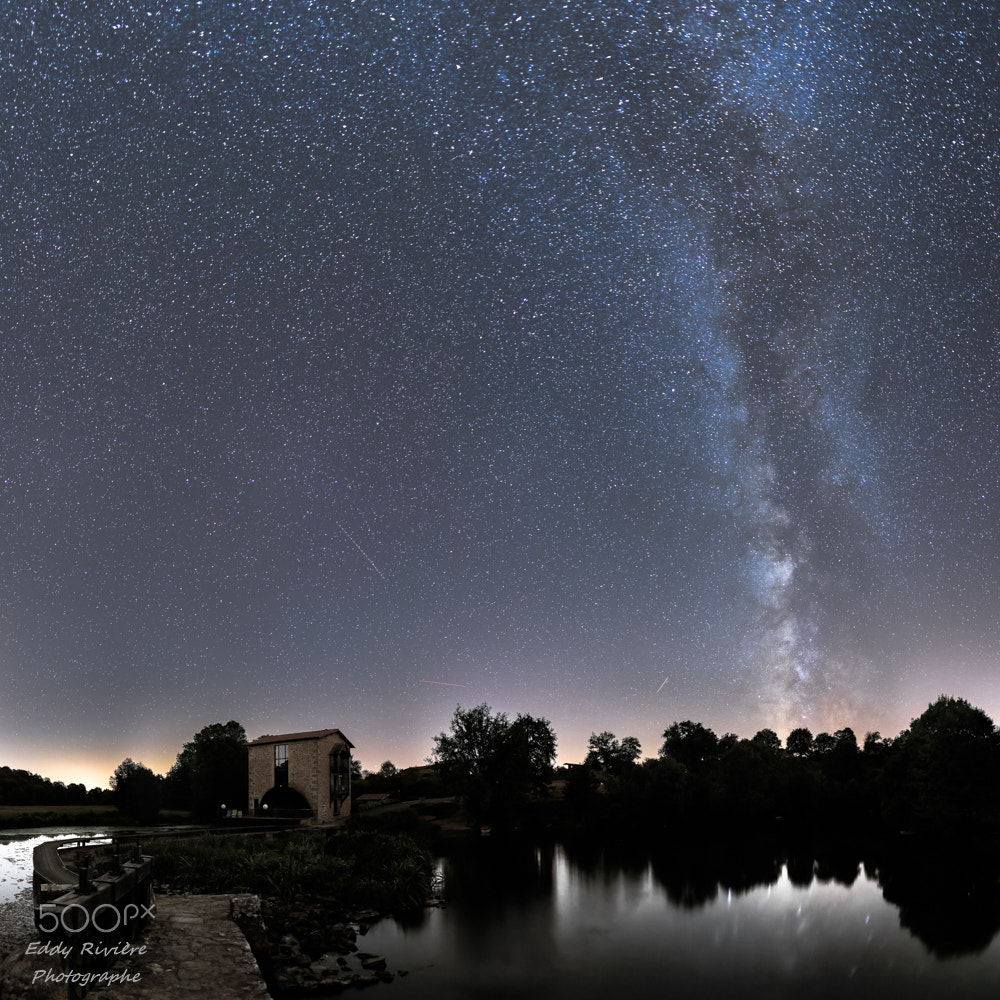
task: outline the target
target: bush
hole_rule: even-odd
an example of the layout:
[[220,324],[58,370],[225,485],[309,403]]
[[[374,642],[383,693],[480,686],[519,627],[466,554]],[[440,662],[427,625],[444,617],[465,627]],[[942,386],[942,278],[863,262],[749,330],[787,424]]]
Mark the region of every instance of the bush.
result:
[[186,840],[165,840],[154,849],[156,880],[179,890],[210,893],[251,892],[287,900],[308,895],[333,896],[343,907],[368,907],[380,910],[409,908],[421,905],[431,893],[432,858],[406,834],[347,832],[326,837],[318,833],[297,833],[281,840],[261,840],[256,838],[207,836]]

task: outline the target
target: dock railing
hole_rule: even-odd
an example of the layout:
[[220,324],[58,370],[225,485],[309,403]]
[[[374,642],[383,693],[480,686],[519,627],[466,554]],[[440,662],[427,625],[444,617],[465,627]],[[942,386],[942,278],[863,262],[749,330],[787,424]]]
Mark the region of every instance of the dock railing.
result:
[[69,868],[59,849],[82,845],[79,837],[70,840],[48,841],[35,848],[33,856],[34,922],[44,940],[82,947],[73,950],[83,954],[95,954],[95,945],[132,941],[149,920],[155,919],[155,904],[152,883],[153,857],[142,854],[138,843],[123,851],[121,841],[112,841],[110,853],[106,843],[94,852],[76,853]]

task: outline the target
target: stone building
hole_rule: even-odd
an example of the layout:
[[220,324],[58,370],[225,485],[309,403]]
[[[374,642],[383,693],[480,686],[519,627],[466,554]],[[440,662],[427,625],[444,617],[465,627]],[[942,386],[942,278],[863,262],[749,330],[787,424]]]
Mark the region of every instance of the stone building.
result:
[[253,816],[297,816],[305,821],[322,823],[350,814],[351,752],[353,745],[338,728],[315,731],[263,736],[248,745],[249,769],[249,810]]

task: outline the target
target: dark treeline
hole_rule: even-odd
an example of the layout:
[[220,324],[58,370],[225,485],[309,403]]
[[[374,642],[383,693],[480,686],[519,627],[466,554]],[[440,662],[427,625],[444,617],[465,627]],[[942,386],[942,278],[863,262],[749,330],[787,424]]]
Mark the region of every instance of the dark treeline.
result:
[[27,771],[0,766],[0,805],[43,807],[71,805],[114,805],[124,817],[143,823],[154,822],[163,808],[189,813],[197,819],[216,819],[225,803],[231,808],[244,808],[248,781],[247,739],[243,726],[233,720],[206,726],[184,744],[167,776],[158,775],[142,763],[126,757],[109,778],[110,789],[93,788],[88,791],[83,784],[55,782]]
[[140,762],[125,759],[110,778],[113,800],[121,812],[141,822],[154,822],[162,808],[188,812],[195,818],[205,820],[217,819],[224,808],[245,808],[248,780],[247,738],[243,725],[233,720],[224,724],[216,723],[205,727],[184,745],[166,776],[162,778]]
[[626,752],[596,771],[595,742],[613,735],[592,736],[589,766],[573,768],[567,776],[566,797],[571,813],[579,824],[618,827],[622,822],[657,833],[766,831],[778,825],[787,830],[815,831],[973,833],[1000,832],[1000,735],[989,716],[964,700],[942,696],[895,739],[884,739],[877,733],[869,733],[860,741],[851,728],[814,736],[805,728],[792,731],[784,747],[775,733],[766,728],[747,740],[730,734],[720,737],[698,722],[684,721],[668,726],[658,758],[639,764]]
[[[639,763],[639,740],[606,732],[592,735],[586,762],[567,771],[563,820],[575,827],[644,830],[655,835],[770,831],[777,825],[788,831],[921,832],[1000,832],[1000,734],[989,716],[963,699],[942,696],[894,740],[869,732],[860,740],[851,728],[814,735],[805,727],[791,731],[784,745],[774,731],[765,728],[750,738],[716,734],[700,723],[687,720],[668,726],[658,756]],[[359,762],[353,762],[354,793],[384,791],[400,799],[459,794],[471,825],[518,826],[543,806],[551,823],[547,786],[553,777],[556,739],[548,720],[521,715],[511,720],[483,705],[456,711],[449,731],[434,738],[433,766],[399,770],[389,761],[362,776]],[[247,783],[247,737],[241,724],[234,721],[206,726],[183,748],[165,778],[127,758],[111,777],[111,792],[54,782],[31,773],[0,766],[0,804],[39,806],[97,804],[112,800],[126,816],[150,823],[164,806],[205,819],[217,818],[223,805],[239,808],[245,803]]]
[[7,766],[0,766],[0,805],[60,806],[65,805],[92,805],[104,803],[107,793],[99,788],[88,789],[81,783],[65,784],[59,781],[54,782],[37,774],[21,769],[13,769]]

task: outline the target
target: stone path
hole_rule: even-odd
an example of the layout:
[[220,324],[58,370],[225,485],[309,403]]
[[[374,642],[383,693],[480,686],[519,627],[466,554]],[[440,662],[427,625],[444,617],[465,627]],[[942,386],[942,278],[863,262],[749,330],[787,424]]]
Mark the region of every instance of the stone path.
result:
[[[230,916],[230,895],[194,895],[190,896],[158,896],[156,902],[156,918],[134,944],[136,950],[144,946],[146,951],[120,957],[108,975],[129,976],[102,986],[92,983],[86,1000],[184,1000],[209,997],[215,1000],[271,999],[244,934]],[[66,970],[58,957],[26,954],[37,934],[15,944],[9,955],[0,956],[0,1000],[66,1000],[67,984],[55,978]],[[39,976],[39,970],[51,973],[50,982]]]
[[88,993],[88,1000],[174,1000],[178,998],[210,997],[214,1000],[238,1000],[270,997],[254,957],[242,931],[230,918],[230,895],[225,895],[157,896],[156,918],[136,945],[146,945],[145,954],[122,957],[112,971],[140,977],[137,981],[121,981]]
[[[244,933],[230,917],[230,895],[159,896],[156,901],[156,918],[133,945],[137,952],[119,958],[108,974],[120,977],[106,985],[91,984],[86,1000],[184,1000],[208,997],[217,1000],[271,999]],[[67,984],[57,978],[67,970],[58,956],[37,955],[38,935],[33,931],[21,941],[7,943],[8,954],[0,956],[0,1000],[66,1000]],[[38,972],[50,973],[49,982]]]

